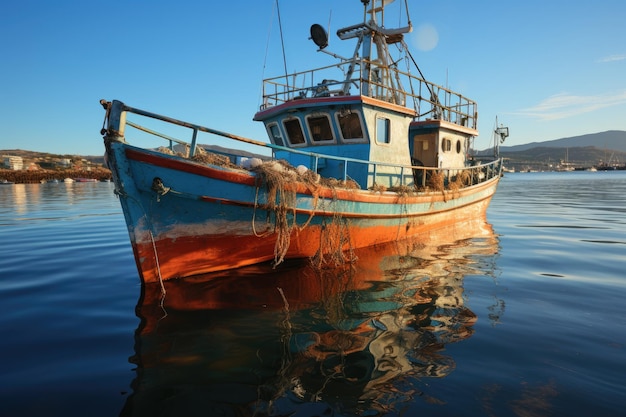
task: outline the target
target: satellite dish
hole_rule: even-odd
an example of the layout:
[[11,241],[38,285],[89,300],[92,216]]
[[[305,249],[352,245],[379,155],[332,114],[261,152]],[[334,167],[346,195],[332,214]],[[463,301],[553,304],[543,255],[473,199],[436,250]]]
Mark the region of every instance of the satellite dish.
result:
[[311,38],[317,46],[321,49],[323,49],[328,46],[328,36],[325,30],[321,25],[317,24],[313,24],[310,29]]

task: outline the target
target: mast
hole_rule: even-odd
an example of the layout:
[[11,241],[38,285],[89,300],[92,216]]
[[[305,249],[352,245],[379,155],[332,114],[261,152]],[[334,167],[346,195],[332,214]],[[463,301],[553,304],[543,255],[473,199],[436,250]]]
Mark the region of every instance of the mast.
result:
[[[412,32],[412,26],[410,22],[405,27],[393,29],[386,29],[384,25],[385,13],[385,8],[395,0],[361,0],[364,7],[364,19],[362,23],[337,30],[338,37],[343,40],[358,38],[357,47],[352,59],[354,66],[358,61],[362,76],[361,89],[360,93],[365,96],[380,97],[391,102],[404,105],[404,99],[396,93],[402,90],[399,80],[394,81],[390,67],[396,63],[392,58],[388,47],[389,43],[400,42],[404,33]],[[351,76],[355,68],[351,67],[347,79]],[[361,48],[360,59],[358,55],[359,44]]]
[[500,144],[504,142],[509,135],[509,129],[503,125],[498,125],[498,119],[496,115],[496,119],[494,133],[494,156],[499,158],[499,148]]
[[[385,29],[385,8],[395,0],[374,0],[368,13],[371,18],[369,23],[370,31],[368,38],[369,45],[368,50],[368,54],[363,53],[363,57],[367,60],[366,79],[371,81],[368,85],[366,95],[372,95],[372,85],[376,90],[374,95],[385,100],[396,104],[405,105],[405,99],[402,93],[403,89],[399,79],[394,80],[390,66],[396,65],[389,51],[389,44],[401,41],[404,34],[412,31],[412,26],[410,22],[405,27],[393,29]],[[375,48],[376,57],[372,56]]]

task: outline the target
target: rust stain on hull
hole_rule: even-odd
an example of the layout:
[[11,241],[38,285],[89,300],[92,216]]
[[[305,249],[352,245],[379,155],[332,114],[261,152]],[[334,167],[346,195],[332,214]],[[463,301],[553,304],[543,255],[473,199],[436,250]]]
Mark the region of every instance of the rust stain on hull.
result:
[[[252,235],[237,236],[229,235],[195,236],[185,236],[173,238],[155,239],[154,242],[132,243],[138,269],[145,282],[153,282],[238,268],[274,260],[277,234],[273,233],[263,237]],[[487,208],[492,195],[461,210],[454,210],[416,216],[393,226],[375,226],[364,228],[352,226],[340,226],[329,224],[324,226],[310,225],[302,229],[294,228],[290,236],[290,245],[284,259],[310,258],[320,253],[326,255],[418,237],[454,226],[456,224],[474,219],[485,220]]]

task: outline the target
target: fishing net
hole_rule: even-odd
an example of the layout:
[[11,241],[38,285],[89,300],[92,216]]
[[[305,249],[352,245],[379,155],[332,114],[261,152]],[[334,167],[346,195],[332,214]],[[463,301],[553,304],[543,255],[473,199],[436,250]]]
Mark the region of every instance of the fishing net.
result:
[[378,192],[383,193],[387,191],[387,187],[381,184],[374,183],[369,189],[373,192],[375,193]]
[[[194,155],[191,159],[196,162],[238,169],[245,169],[256,173],[257,199],[261,188],[265,188],[265,193],[255,205],[268,211],[267,221],[270,225],[266,232],[260,234],[256,233],[255,217],[252,218],[254,234],[262,238],[275,232],[276,238],[274,253],[274,267],[283,262],[289,250],[292,237],[299,231],[307,227],[315,215],[326,213],[320,225],[320,246],[310,262],[317,268],[334,267],[351,263],[356,260],[350,237],[350,222],[342,216],[339,204],[344,200],[337,197],[338,190],[345,192],[360,190],[359,184],[351,179],[341,180],[334,178],[323,178],[318,174],[304,166],[294,167],[284,160],[263,161],[252,157],[244,167],[233,164],[228,156],[206,151],[201,147],[197,147]],[[445,199],[445,190],[457,191],[471,183],[471,175],[466,171],[459,171],[451,182],[449,180],[446,188],[445,172],[433,170],[429,174],[426,184],[426,191],[443,193]],[[296,206],[297,192],[303,185],[312,197],[312,203],[309,207],[309,218],[298,226]],[[375,183],[368,189],[374,193],[395,192],[403,199],[425,189],[420,187],[404,185],[389,187]],[[184,152],[175,152],[166,147],[157,148],[159,152],[188,158],[189,146],[185,146]],[[322,189],[331,190],[332,198],[321,199],[323,206],[318,208],[320,193]]]
[[356,259],[351,243],[349,228],[349,220],[343,218],[340,212],[334,211],[332,217],[328,220],[325,218],[320,229],[320,245],[317,252],[311,259],[311,263],[315,268],[320,269],[339,266],[354,262]]
[[221,166],[233,168],[239,168],[237,165],[233,164],[228,156],[206,151],[201,147],[196,147],[196,151],[191,159],[196,162]]
[[453,181],[449,182],[448,189],[453,191],[457,191],[465,187],[471,183],[471,177],[468,171],[463,170],[458,172],[455,176]]
[[[282,161],[270,161],[259,165],[253,169],[257,174],[257,188],[265,184],[266,190],[266,197],[265,206],[268,211],[274,213],[274,231],[277,235],[274,253],[274,266],[282,263],[289,248],[291,237],[291,233],[296,224],[296,187],[286,187],[297,179],[297,172],[291,169],[289,165]],[[291,212],[292,222],[289,222],[289,214]]]
[[[350,250],[344,254],[344,248],[350,248],[349,229],[348,224],[334,206],[338,200],[336,193],[338,189],[349,190],[356,190],[360,188],[354,180],[348,179],[344,181],[331,178],[322,178],[316,173],[302,166],[295,168],[283,160],[266,162],[256,165],[253,170],[257,175],[257,187],[265,186],[266,190],[265,207],[273,215],[274,223],[273,232],[277,234],[274,255],[274,266],[283,262],[290,246],[292,235],[308,226],[313,217],[318,211],[318,205],[320,192],[323,188],[330,189],[333,197],[327,202],[328,206],[319,208],[320,212],[332,212],[332,217],[324,217],[321,227],[320,245],[317,252],[312,259],[312,263],[320,267],[330,264],[338,265],[350,261],[353,257]],[[311,212],[307,220],[299,226],[296,221],[296,196],[298,185],[303,185],[308,189],[313,198]]]
[[404,185],[397,185],[399,186],[394,186],[389,188],[388,191],[394,192],[398,194],[399,196],[404,197],[410,196],[415,194],[416,189],[414,186]]
[[320,184],[324,186],[328,187],[332,189],[341,188],[349,190],[356,190],[360,189],[359,184],[355,181],[349,178],[346,180],[340,180],[333,178],[320,178]]
[[176,154],[172,149],[162,146],[156,149],[157,152],[169,155],[174,155]]
[[444,182],[445,176],[443,172],[437,171],[432,171],[428,179],[427,184],[430,189],[434,191],[439,191],[443,192],[445,190],[445,186]]
[[189,158],[190,149],[190,145],[177,145],[175,150],[163,146],[156,148],[157,152],[169,155],[175,155],[181,157],[190,159],[195,162],[233,168],[240,168],[240,167],[232,163],[230,157],[220,154],[206,151],[203,147],[197,146],[193,156]]

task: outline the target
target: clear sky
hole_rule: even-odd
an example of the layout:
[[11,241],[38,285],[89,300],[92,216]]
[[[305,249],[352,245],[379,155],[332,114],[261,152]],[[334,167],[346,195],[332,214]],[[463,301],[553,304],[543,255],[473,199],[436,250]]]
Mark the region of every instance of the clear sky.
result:
[[[104,151],[100,134],[104,115],[98,99],[119,99],[132,106],[255,139],[267,140],[263,126],[251,120],[261,102],[261,80],[284,72],[276,0],[180,0],[176,1],[146,0],[8,0],[0,6],[0,149],[24,149],[42,152],[99,155]],[[488,148],[496,117],[511,128],[507,146],[611,130],[626,130],[626,1],[517,0],[439,1],[409,0],[409,12],[415,30],[406,38],[426,79],[451,88],[478,102],[480,138],[475,148]],[[339,41],[335,34],[338,28],[362,21],[361,0],[279,0],[288,71],[298,71],[335,62],[330,56],[320,53],[308,38],[310,25],[317,22],[330,29],[330,51],[349,57],[355,41]],[[392,5],[399,21],[406,22],[405,13],[399,14],[401,0]]]

